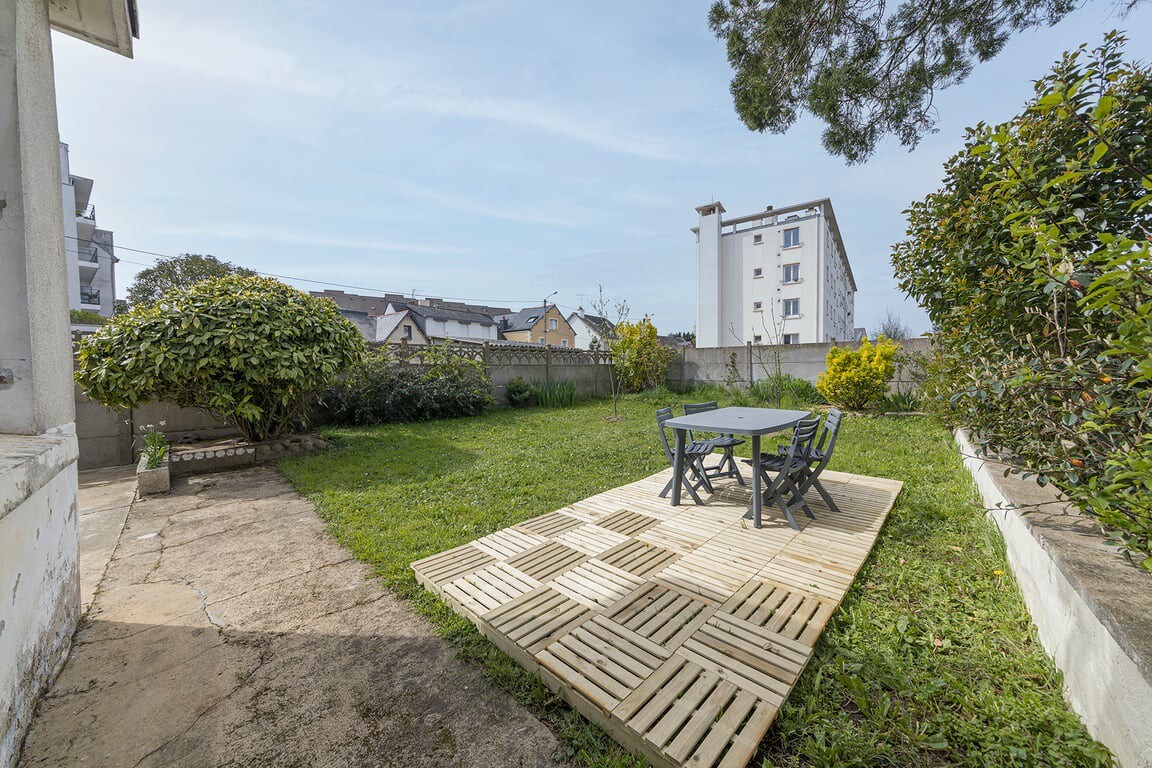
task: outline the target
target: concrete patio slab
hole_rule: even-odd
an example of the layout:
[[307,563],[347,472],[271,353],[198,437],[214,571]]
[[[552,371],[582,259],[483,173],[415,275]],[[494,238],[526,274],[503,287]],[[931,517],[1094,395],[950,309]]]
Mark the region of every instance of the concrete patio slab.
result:
[[112,557],[135,494],[135,465],[84,471],[79,473],[79,513],[80,559],[79,563],[81,590],[82,612],[87,614],[96,590]]
[[[355,560],[331,538],[311,504],[298,496],[273,468],[261,468],[176,480],[172,494],[134,502],[65,669],[41,703],[25,743],[20,765],[27,766],[484,766],[554,766],[555,738],[545,726],[483,679],[478,668],[461,662],[425,621],[380,586],[369,567]],[[91,535],[83,535],[93,569],[104,551],[124,497],[114,477],[82,488],[81,505],[90,509]]]

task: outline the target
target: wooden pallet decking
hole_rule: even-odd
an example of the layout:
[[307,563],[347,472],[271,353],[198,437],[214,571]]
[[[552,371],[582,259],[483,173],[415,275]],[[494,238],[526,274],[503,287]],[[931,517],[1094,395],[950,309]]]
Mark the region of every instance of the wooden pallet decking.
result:
[[597,495],[411,564],[419,581],[476,624],[481,632],[624,746],[657,766],[743,767],[753,755],[812,654],[813,647],[871,549],[903,483],[829,471],[821,477],[841,511],[833,514],[813,492],[809,501],[815,520],[798,515],[802,530],[795,531],[765,507],[765,527],[756,530],[743,516],[752,501],[749,490],[733,483],[720,485],[704,506],[671,506],[656,495],[670,476],[670,470]]

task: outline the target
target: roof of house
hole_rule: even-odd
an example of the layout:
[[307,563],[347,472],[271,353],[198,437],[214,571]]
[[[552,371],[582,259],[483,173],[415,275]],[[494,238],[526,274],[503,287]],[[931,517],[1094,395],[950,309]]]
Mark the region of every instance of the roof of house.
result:
[[658,335],[657,339],[660,344],[675,349],[679,349],[692,347],[693,343],[684,339],[670,335]]
[[432,297],[419,300],[404,295],[388,293],[378,296],[352,294],[337,290],[328,289],[323,291],[313,291],[310,295],[331,298],[340,308],[376,315],[386,314],[389,305],[419,308],[428,308],[432,307],[485,315],[491,317],[511,312],[510,308],[454,302]]
[[[525,308],[513,313],[502,314],[495,318],[502,332],[514,332],[531,330],[545,313],[545,307],[538,307]],[[549,308],[556,307],[552,304]]]
[[339,308],[350,311],[361,312],[372,315],[381,315],[386,314],[388,304],[396,302],[406,302],[411,299],[398,294],[386,294],[382,296],[371,296],[350,294],[337,290],[326,290],[322,291],[311,291],[310,295],[332,299]]
[[571,326],[574,319],[583,321],[593,332],[601,337],[607,337],[612,335],[615,330],[615,324],[611,321],[604,317],[594,315],[584,312],[574,312],[566,318]]
[[393,304],[394,308],[398,309],[402,307],[410,312],[419,319],[450,320],[463,323],[476,323],[482,325],[493,325],[497,322],[491,315],[481,312],[452,308],[442,305],[425,306],[418,304],[409,303],[407,304]]
[[341,316],[355,325],[365,339],[369,341],[375,341],[375,324],[367,313],[338,307],[339,312]]

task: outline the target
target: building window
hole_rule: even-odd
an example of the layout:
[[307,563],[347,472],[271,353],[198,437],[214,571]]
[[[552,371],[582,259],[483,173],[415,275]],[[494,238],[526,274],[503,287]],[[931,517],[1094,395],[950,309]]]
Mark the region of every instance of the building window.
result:
[[762,302],[760,301],[756,301],[753,305],[753,309],[758,312],[763,310],[762,309]]
[[753,278],[763,278],[763,268],[754,268],[753,273]]
[[759,245],[763,243],[763,234],[755,234],[753,237],[753,245]]
[[794,263],[792,264],[785,264],[783,267],[783,283],[797,283],[800,279],[800,263]]
[[782,246],[786,248],[798,246],[800,245],[800,231],[798,227],[796,228],[791,228],[783,230],[784,241]]
[[756,344],[761,344],[762,342],[762,336],[760,335],[754,335],[753,339],[753,343]]
[[567,339],[562,339],[561,342],[561,346],[562,348],[566,348],[569,346],[568,341]]
[[543,336],[539,338],[539,343],[544,344],[546,343],[546,339]]
[[783,334],[782,339],[782,344],[799,344],[799,333],[790,333],[788,334]]
[[405,339],[411,340],[413,337],[412,325],[405,324],[403,327],[403,335]]
[[557,330],[558,325],[557,324],[557,320],[554,318],[549,319],[549,330]]
[[784,317],[797,317],[800,315],[799,304],[799,299],[785,299],[783,302],[783,313]]

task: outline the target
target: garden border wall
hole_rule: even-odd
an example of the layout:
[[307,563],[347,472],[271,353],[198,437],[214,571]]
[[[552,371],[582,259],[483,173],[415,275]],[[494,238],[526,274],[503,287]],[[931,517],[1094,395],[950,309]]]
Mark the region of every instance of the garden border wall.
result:
[[[134,463],[133,436],[138,426],[165,423],[163,431],[174,444],[183,438],[198,441],[229,437],[238,434],[236,430],[199,411],[161,402],[134,409],[109,409],[88,399],[77,385],[75,392],[77,434],[80,448],[80,470]],[[453,345],[453,351],[484,363],[491,379],[494,401],[506,405],[505,388],[509,380],[519,377],[531,382],[573,381],[578,397],[610,396],[610,356],[605,352],[497,343],[487,344],[462,343]],[[733,385],[742,386],[766,378],[775,367],[777,353],[784,373],[813,382],[825,368],[824,361],[831,343],[776,346],[746,346],[678,350],[669,366],[667,385],[676,389],[697,384],[727,384],[732,377],[731,358],[736,355],[737,369]],[[916,383],[912,371],[900,366],[889,388],[895,390],[913,389]],[[420,365],[421,346],[397,345],[398,355]],[[911,352],[927,352],[929,341],[923,338],[901,340],[902,349]]]
[[1092,529],[1096,526],[1054,490],[1017,475],[1004,476],[1005,465],[978,457],[966,432],[959,428],[954,435],[966,466],[977,484],[991,518],[1002,532],[1009,561],[1042,644],[1064,675],[1065,696],[1093,736],[1108,747],[1124,768],[1152,768],[1152,634],[1152,575],[1141,571]]
[[[741,386],[765,379],[776,372],[777,366],[781,373],[814,383],[816,379],[826,368],[825,361],[829,349],[835,346],[858,347],[858,342],[827,342],[789,345],[746,345],[710,348],[689,348],[681,350],[669,369],[668,384],[674,386],[711,383],[718,384],[734,383]],[[907,365],[899,365],[889,388],[894,391],[909,391],[918,385],[914,371]],[[898,341],[903,353],[928,354],[931,339],[919,337]]]

